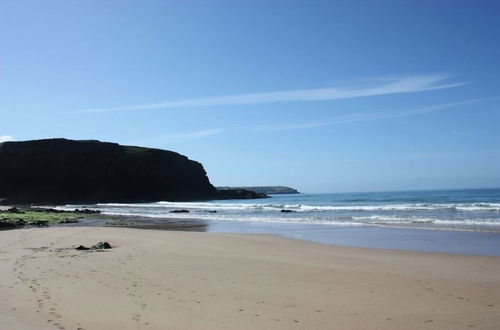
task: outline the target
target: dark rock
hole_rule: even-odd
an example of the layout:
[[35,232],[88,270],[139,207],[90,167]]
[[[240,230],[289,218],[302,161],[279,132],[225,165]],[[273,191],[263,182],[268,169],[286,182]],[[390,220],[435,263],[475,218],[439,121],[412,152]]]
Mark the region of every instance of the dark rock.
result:
[[27,225],[27,222],[25,220],[21,219],[17,219],[14,223],[17,227],[23,227]]
[[90,248],[94,250],[103,249],[110,249],[112,248],[110,244],[107,242],[100,242]]
[[46,220],[41,220],[25,221],[25,220],[21,218],[17,219],[9,219],[3,218],[5,219],[0,219],[0,229],[7,229],[22,228],[27,226],[44,227],[49,225],[49,222]]
[[102,212],[98,210],[82,209],[76,209],[72,212],[76,213],[85,214],[99,214]]
[[4,218],[0,218],[0,230],[3,229],[12,229],[21,228],[25,227],[28,223],[24,220],[20,218],[13,221],[12,219]]
[[45,220],[35,220],[37,221],[32,221],[28,222],[29,225],[37,227],[44,227],[49,225],[49,221]]
[[18,228],[18,227],[15,223],[1,219],[0,220],[0,230],[13,229]]
[[243,189],[227,189],[225,190],[220,190],[216,192],[216,199],[251,199],[264,198],[269,197],[265,194],[257,193],[256,192]]
[[297,211],[286,209],[282,209],[281,212],[284,213],[290,213],[295,212]]
[[47,208],[31,207],[29,210],[33,212],[48,213],[67,213],[88,214],[99,214],[102,212],[98,210],[84,209],[76,209],[72,211],[56,209],[54,208]]
[[210,213],[217,213],[217,211],[215,210],[208,210],[205,212]]
[[267,194],[299,194],[300,192],[293,188],[288,187],[284,186],[243,186],[241,187],[217,187],[218,190],[228,190],[243,189],[256,192],[256,193]]
[[181,209],[179,210],[173,210],[169,212],[171,213],[187,213],[191,212],[189,210]]
[[30,208],[30,211],[34,212],[47,213],[68,213],[71,211],[67,211],[51,208],[39,208],[34,207]]
[[89,250],[91,249],[82,245],[77,246],[75,249],[78,250]]
[[26,212],[22,211],[16,207],[11,207],[13,208],[9,208],[7,211],[7,212],[11,213],[22,214]]
[[17,204],[83,204],[113,202],[181,201],[220,199],[237,199],[262,198],[268,196],[243,189],[219,191],[211,184],[201,164],[175,152],[157,149],[129,146],[90,140],[47,139],[18,142],[8,142],[0,143],[0,204],[8,205]]

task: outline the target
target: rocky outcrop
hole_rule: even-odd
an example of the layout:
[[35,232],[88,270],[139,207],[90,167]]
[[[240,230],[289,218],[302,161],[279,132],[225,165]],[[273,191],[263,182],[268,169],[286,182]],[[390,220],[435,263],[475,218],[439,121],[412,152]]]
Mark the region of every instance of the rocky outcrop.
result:
[[232,192],[221,195],[210,182],[201,164],[175,152],[157,149],[121,145],[90,140],[78,141],[63,139],[48,139],[20,142],[6,142],[0,144],[0,199],[2,204],[58,204],[108,202],[179,201],[197,200],[236,196],[243,198],[254,198],[263,196],[255,193]]
[[263,193],[259,193],[252,191],[244,189],[238,188],[229,188],[231,189],[218,190],[216,193],[216,199],[244,199],[263,198],[268,197],[267,195]]
[[91,250],[97,250],[110,249],[113,247],[107,242],[100,242],[95,245],[91,247],[90,248],[83,245],[79,245],[74,249],[78,250],[82,250],[84,251]]
[[229,190],[236,190],[241,189],[256,192],[254,193],[265,194],[299,194],[299,193],[296,189],[284,186],[246,186],[244,187],[218,187],[216,188],[220,191]]

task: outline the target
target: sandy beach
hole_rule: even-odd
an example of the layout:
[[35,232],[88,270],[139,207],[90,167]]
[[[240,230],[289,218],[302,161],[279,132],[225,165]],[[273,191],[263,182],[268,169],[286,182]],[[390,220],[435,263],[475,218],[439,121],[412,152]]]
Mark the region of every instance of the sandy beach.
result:
[[[70,228],[35,228],[0,232],[0,329],[309,329],[498,329],[500,325],[500,257],[490,257],[342,247],[319,244],[267,235],[250,235],[163,231],[122,228],[74,227]],[[97,252],[73,250],[76,245],[92,245],[100,241],[108,241],[114,249]]]

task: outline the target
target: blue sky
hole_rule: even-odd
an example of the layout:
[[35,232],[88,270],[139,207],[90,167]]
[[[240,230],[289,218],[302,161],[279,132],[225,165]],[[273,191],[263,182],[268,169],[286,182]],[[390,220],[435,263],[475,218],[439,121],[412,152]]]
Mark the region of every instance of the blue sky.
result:
[[173,150],[203,163],[214,185],[289,185],[306,192],[325,192],[490,187],[500,187],[500,2],[494,1],[190,1],[43,1],[5,0],[0,2],[0,141],[63,137],[75,139],[93,139]]

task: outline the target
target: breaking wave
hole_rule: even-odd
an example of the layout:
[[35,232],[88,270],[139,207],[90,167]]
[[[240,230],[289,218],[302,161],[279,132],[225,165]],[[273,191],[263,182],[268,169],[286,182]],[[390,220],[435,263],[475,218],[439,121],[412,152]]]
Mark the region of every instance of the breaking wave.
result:
[[177,209],[181,208],[186,209],[201,210],[205,209],[210,210],[255,210],[280,211],[285,209],[300,212],[342,211],[407,211],[430,210],[467,211],[492,211],[500,212],[500,203],[483,203],[435,204],[429,203],[407,204],[371,205],[313,205],[291,204],[277,204],[273,203],[261,204],[256,203],[252,204],[244,203],[222,203],[200,202],[158,202],[156,203],[132,204],[111,203],[103,204],[97,204],[97,208],[168,208]]
[[[338,194],[306,194],[282,196],[274,196],[268,199],[254,200],[188,202],[164,202],[130,204],[122,203],[107,203],[91,205],[67,205],[62,209],[86,208],[95,209],[107,214],[132,215],[161,218],[199,219],[209,221],[244,221],[249,222],[311,224],[342,226],[374,226],[420,228],[481,230],[500,231],[500,190],[490,190],[413,192]],[[185,210],[190,211],[185,213],[170,213],[175,210]]]

